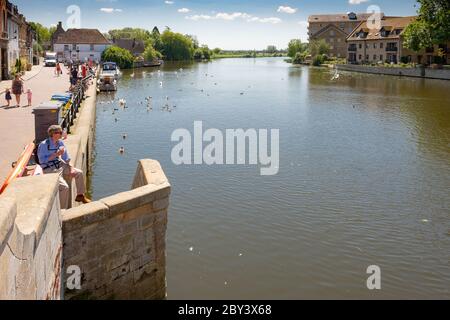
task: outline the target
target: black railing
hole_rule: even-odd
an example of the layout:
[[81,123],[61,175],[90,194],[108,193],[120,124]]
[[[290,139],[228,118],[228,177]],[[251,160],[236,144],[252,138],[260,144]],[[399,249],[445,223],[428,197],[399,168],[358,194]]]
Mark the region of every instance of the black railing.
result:
[[386,47],[386,52],[396,52],[398,51],[398,47],[397,47],[390,46]]
[[68,134],[72,132],[70,130],[73,125],[76,118],[82,102],[85,96],[85,93],[89,87],[89,82],[94,77],[93,73],[85,78],[79,80],[76,86],[71,90],[72,96],[69,102],[71,104],[62,108],[68,108],[61,111],[62,115],[60,125]]

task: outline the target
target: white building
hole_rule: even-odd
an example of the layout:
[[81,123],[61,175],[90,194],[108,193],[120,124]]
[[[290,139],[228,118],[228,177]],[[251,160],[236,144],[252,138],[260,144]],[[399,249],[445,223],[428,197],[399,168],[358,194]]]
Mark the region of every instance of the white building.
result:
[[14,5],[8,1],[7,6],[7,26],[8,40],[9,38],[8,45],[8,51],[7,68],[8,76],[10,76],[12,70],[15,66],[17,61],[20,57],[20,48],[19,44],[20,28],[19,26],[21,21],[20,22],[19,14],[17,6]]
[[108,47],[112,45],[98,29],[69,29],[58,36],[54,44],[54,50],[57,54],[59,59],[64,60],[80,61],[82,62],[90,60],[100,62],[102,54]]

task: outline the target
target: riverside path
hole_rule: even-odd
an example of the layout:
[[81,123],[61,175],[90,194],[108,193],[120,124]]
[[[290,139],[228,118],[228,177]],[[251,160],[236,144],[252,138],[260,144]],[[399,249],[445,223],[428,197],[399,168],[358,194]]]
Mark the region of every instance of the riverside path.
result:
[[55,68],[51,67],[43,67],[42,61],[39,66],[35,66],[22,77],[24,81],[24,90],[31,89],[33,93],[32,107],[26,107],[27,103],[27,97],[24,93],[21,98],[21,105],[19,108],[15,107],[16,103],[14,94],[12,96],[11,107],[6,107],[5,92],[6,88],[11,88],[12,81],[4,81],[0,82],[0,179],[0,184],[4,181],[11,169],[11,163],[17,160],[26,145],[30,144],[34,139],[34,116],[32,113],[33,108],[42,102],[48,101],[53,94],[64,92],[70,88],[68,70],[62,65],[63,74],[58,78],[55,74]]

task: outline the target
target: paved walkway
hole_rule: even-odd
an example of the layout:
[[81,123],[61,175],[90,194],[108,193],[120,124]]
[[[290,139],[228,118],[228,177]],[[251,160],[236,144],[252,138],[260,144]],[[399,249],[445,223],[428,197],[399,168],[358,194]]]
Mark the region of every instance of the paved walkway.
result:
[[[6,88],[11,88],[12,81],[1,81],[0,86],[0,186],[3,182],[11,169],[11,163],[17,160],[26,145],[33,142],[35,134],[34,131],[34,116],[32,113],[33,107],[26,107],[27,101],[26,94],[22,95],[21,104],[21,108],[6,108],[6,102],[4,92]],[[54,74],[55,68],[51,67],[47,68],[41,65],[35,67],[23,77],[25,81],[24,87],[25,91],[29,88],[33,91],[33,106],[36,106],[42,102],[48,101],[53,94],[64,92],[69,89],[69,77],[67,69],[63,67],[63,75],[58,77]],[[10,104],[15,106],[16,103],[14,94]]]

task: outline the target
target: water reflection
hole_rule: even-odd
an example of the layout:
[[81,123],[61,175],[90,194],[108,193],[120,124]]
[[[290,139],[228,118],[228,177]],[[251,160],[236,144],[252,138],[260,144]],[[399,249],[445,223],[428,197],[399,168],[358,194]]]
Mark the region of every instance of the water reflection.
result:
[[[159,159],[173,186],[168,233],[168,298],[374,298],[365,286],[367,265],[380,264],[383,274],[383,289],[375,298],[416,298],[449,297],[448,287],[450,252],[448,221],[450,209],[450,147],[449,82],[343,73],[337,81],[331,81],[333,74],[331,70],[290,66],[281,59],[227,59],[204,63],[168,63],[159,69],[143,69],[123,73],[117,94],[98,97],[96,158],[93,178],[95,199],[128,189],[138,158]],[[207,128],[280,128],[280,174],[272,177],[259,177],[259,169],[249,166],[175,166],[171,160],[171,133],[178,128],[191,129],[195,120],[202,120]],[[126,154],[119,156],[117,151],[124,143],[122,135],[127,132]],[[162,110],[167,98],[178,107],[169,112]],[[120,98],[126,98],[128,108],[114,111]],[[145,99],[152,96],[153,110],[147,111]]]

